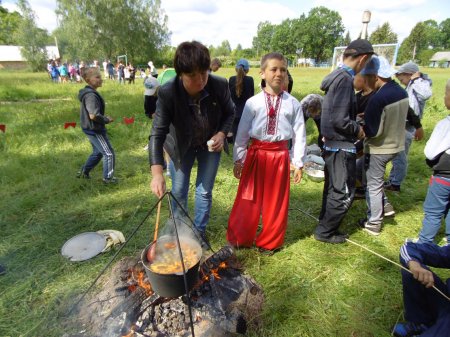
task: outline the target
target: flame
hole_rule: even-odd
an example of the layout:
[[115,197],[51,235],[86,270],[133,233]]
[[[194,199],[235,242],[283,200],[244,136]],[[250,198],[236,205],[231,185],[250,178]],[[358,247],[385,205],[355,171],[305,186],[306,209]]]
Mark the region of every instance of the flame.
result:
[[134,292],[139,287],[143,288],[148,296],[150,296],[153,292],[153,291],[150,284],[147,279],[144,271],[142,270],[132,269],[128,269],[128,276],[127,281],[128,285],[128,289],[130,292]]
[[121,336],[124,337],[134,337],[135,335],[135,326],[132,326],[129,333],[125,335]]
[[137,285],[141,287],[145,290],[147,295],[151,295],[153,292],[152,288],[149,282],[146,280],[144,271],[139,271],[134,273],[136,277],[135,279],[137,283]]
[[203,273],[203,270],[202,272],[203,276],[202,277],[202,281],[205,282],[209,281],[211,275],[216,279],[221,279],[220,274],[219,276],[219,271],[228,267],[227,263],[224,261],[220,263],[218,267],[210,270],[210,275],[206,274]]

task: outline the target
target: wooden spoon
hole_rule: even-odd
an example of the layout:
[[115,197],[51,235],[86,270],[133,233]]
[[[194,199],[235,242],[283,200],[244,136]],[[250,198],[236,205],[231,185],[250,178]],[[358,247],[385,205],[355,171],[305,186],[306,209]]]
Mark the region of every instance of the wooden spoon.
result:
[[156,252],[156,248],[158,233],[159,222],[160,218],[161,202],[161,200],[158,204],[156,220],[154,235],[153,241],[149,248],[147,252],[147,259],[150,264],[154,262]]

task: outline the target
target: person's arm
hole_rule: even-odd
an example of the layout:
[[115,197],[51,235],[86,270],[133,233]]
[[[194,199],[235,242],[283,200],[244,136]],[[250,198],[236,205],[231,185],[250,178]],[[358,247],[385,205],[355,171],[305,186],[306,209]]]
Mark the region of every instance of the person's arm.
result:
[[334,91],[332,107],[332,112],[330,115],[330,123],[339,134],[355,137],[360,137],[361,131],[360,127],[356,121],[351,119],[349,111],[353,110],[352,109],[352,102],[350,98],[354,94],[354,90],[351,84],[345,83],[341,83],[341,85],[338,84]]
[[424,153],[427,159],[432,160],[436,158],[440,154],[444,151],[448,150],[450,147],[450,120],[447,116],[447,118],[438,122],[425,146]]
[[415,114],[413,109],[410,106],[408,109],[407,118],[407,122],[411,125],[416,129],[415,133],[414,138],[419,141],[423,139],[424,135],[424,132],[419,116]]
[[417,77],[420,77],[420,73],[416,73],[411,77],[411,81],[417,78],[412,85],[412,89],[417,98],[423,100],[421,101],[428,100],[432,95],[432,90],[429,82],[423,79]]
[[434,280],[433,273],[429,270],[423,267],[422,266],[419,262],[412,260],[408,263],[408,267],[412,274],[415,279],[421,283],[427,288],[433,287],[434,285]]
[[150,185],[152,192],[159,198],[166,192],[166,185],[163,170],[164,161],[163,146],[167,136],[171,122],[171,107],[168,103],[170,100],[169,93],[161,90],[158,96],[157,105],[153,120],[152,130],[149,139],[149,159],[152,178]]
[[405,266],[412,260],[418,262],[423,266],[429,266],[439,268],[450,268],[450,245],[443,246],[439,246],[435,244],[427,243],[418,243],[408,242],[403,244],[400,250],[400,259],[401,263]]
[[304,160],[306,155],[306,130],[303,111],[299,102],[295,100],[293,106],[295,111],[294,114],[293,128],[294,134],[292,141],[292,146],[291,153],[292,163],[295,167],[294,174],[294,183],[300,183],[302,178],[302,172],[304,164]]
[[243,168],[247,152],[247,146],[250,139],[250,133],[251,127],[255,114],[250,100],[248,100],[245,105],[243,111],[242,116],[240,120],[237,132],[234,143],[233,152],[233,160],[235,164],[233,170],[234,176],[238,179],[240,179],[242,168]]
[[107,124],[111,122],[112,122],[112,118],[103,115],[101,109],[101,105],[97,96],[93,93],[87,93],[83,99],[87,111],[90,119],[100,124]]
[[432,273],[427,266],[430,266],[440,268],[450,268],[450,246],[445,246],[441,247],[435,244],[429,244],[427,243],[423,244],[408,242],[401,247],[400,254],[400,260],[403,266],[407,267],[412,273],[414,278],[420,282],[428,288],[434,286],[434,278]]

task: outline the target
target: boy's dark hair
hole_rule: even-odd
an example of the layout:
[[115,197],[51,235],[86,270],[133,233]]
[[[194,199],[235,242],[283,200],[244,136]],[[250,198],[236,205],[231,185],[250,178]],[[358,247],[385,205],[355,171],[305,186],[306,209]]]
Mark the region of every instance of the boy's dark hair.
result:
[[276,52],[272,52],[263,56],[261,60],[260,66],[261,70],[264,70],[266,68],[268,60],[272,59],[276,59],[284,62],[286,65],[287,67],[287,60],[284,56],[283,54]]
[[222,65],[221,61],[219,60],[221,59],[215,58],[214,59],[213,58],[211,62],[211,66],[213,65],[217,65],[219,67],[223,66]]
[[205,71],[209,70],[210,64],[210,56],[208,48],[199,42],[195,41],[190,42],[184,42],[179,45],[176,50],[174,58],[174,67],[177,74],[179,76],[183,73],[191,73],[197,71]]

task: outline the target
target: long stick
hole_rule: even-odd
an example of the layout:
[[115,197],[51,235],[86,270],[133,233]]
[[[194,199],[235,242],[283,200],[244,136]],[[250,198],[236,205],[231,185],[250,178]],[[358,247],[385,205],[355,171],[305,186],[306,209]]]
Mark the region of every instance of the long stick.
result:
[[[391,260],[372,250],[353,241],[347,238],[346,237],[346,241],[355,245],[370,252],[375,255],[387,261],[412,274],[412,272],[411,271],[400,264]],[[315,219],[318,223],[319,219],[311,215],[305,211],[297,207],[293,207],[293,209],[295,209],[314,219]],[[450,298],[436,287],[432,286],[433,290],[434,289],[446,299],[450,302]]]
[[[355,245],[370,252],[371,253],[391,263],[408,272],[411,274],[414,274],[407,268],[406,268],[400,264],[387,258],[376,252],[353,241],[347,238],[346,241]],[[446,299],[450,302],[450,298],[436,287],[433,284],[432,288],[434,289]]]
[[[95,279],[88,288],[76,302],[72,307],[68,313],[69,317],[73,311],[84,298],[87,294],[94,286],[103,274],[113,262],[123,249],[141,227],[152,213],[157,206],[157,204],[155,204],[149,211],[141,222],[134,230],[130,235],[128,238],[119,248],[110,260],[104,267],[100,272]],[[159,200],[159,204],[161,201],[165,196],[165,195],[170,192],[166,192]]]
[[155,229],[154,234],[154,238],[153,242],[156,242],[158,234],[159,223],[160,219],[161,201],[159,201],[158,204],[156,219]]

